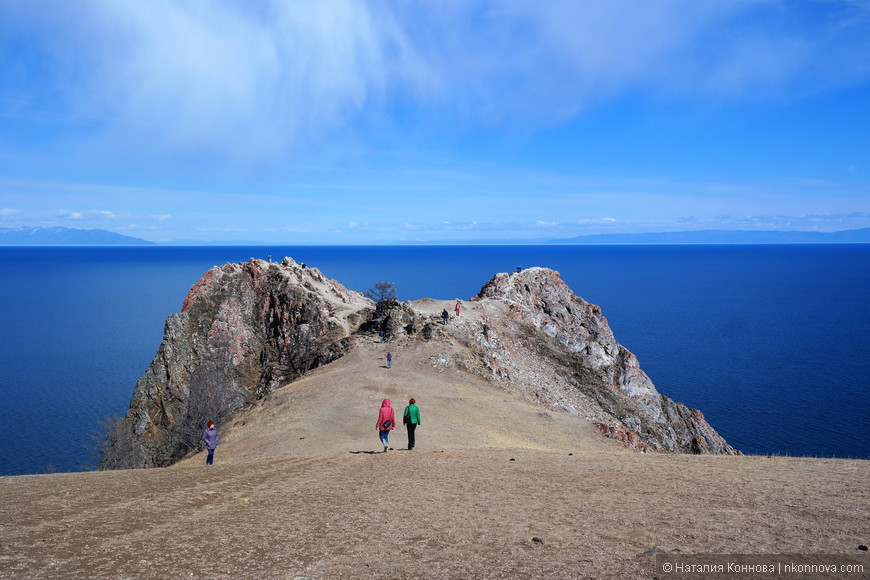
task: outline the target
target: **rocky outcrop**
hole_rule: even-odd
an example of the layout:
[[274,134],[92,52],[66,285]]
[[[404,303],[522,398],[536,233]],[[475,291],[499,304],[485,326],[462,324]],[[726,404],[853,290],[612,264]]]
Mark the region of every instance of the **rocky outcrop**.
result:
[[552,269],[533,268],[510,274],[497,274],[449,325],[439,324],[442,303],[428,299],[415,303],[386,300],[376,303],[288,257],[279,265],[256,260],[241,264],[229,264],[209,270],[190,290],[181,312],[168,317],[163,341],[147,372],[137,383],[128,412],[115,427],[103,468],[166,466],[196,448],[206,420],[222,422],[253,402],[314,368],[341,357],[357,334],[376,335],[383,329],[388,341],[448,341],[462,345],[462,356],[438,361],[487,378],[499,388],[518,391],[538,403],[596,424],[601,433],[637,451],[731,454],[737,453],[705,420],[702,414],[660,394],[632,354],[616,341],[600,308],[576,296]]
[[480,328],[465,328],[467,338],[476,344],[487,367],[498,382],[520,390],[547,404],[596,423],[602,433],[633,449],[644,451],[651,449],[675,452],[727,454],[737,453],[705,420],[702,413],[661,395],[640,367],[636,357],[616,341],[600,308],[576,296],[552,269],[531,268],[514,274],[498,274],[472,299],[484,307],[485,317],[478,323]]
[[420,317],[409,302],[400,302],[394,299],[386,299],[377,302],[374,313],[370,321],[361,328],[362,332],[377,334],[382,331],[387,339],[400,335],[412,335],[419,331]]
[[180,312],[167,317],[163,341],[145,375],[138,381],[127,414],[117,423],[102,467],[115,468],[165,466],[197,447],[204,422],[227,418],[255,400],[263,397],[279,386],[297,378],[308,370],[340,357],[347,347],[347,339],[369,318],[375,303],[323,276],[319,271],[286,259],[280,264],[254,260],[241,264],[229,264],[209,270],[191,289]]

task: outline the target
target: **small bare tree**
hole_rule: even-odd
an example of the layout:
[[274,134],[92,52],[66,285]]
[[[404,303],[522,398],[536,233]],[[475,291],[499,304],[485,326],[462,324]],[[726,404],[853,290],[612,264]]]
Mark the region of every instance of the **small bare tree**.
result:
[[397,301],[397,292],[393,282],[382,281],[377,283],[371,288],[364,293],[365,296],[377,302],[392,301]]
[[180,456],[200,448],[202,432],[207,422],[211,420],[220,425],[230,418],[234,412],[240,409],[245,404],[241,395],[236,389],[230,372],[214,363],[205,363],[191,374],[189,385],[189,395],[186,415],[181,426]]
[[105,458],[111,444],[111,438],[112,432],[120,417],[116,416],[107,416],[100,420],[95,429],[87,434],[87,442],[82,445],[88,456],[89,460],[79,466],[80,470],[85,471],[93,471],[99,469]]
[[81,466],[81,470],[100,470],[127,469],[140,466],[139,461],[141,455],[138,445],[135,443],[131,425],[125,418],[110,414],[100,421],[95,431],[88,435],[89,442],[84,445],[92,461]]

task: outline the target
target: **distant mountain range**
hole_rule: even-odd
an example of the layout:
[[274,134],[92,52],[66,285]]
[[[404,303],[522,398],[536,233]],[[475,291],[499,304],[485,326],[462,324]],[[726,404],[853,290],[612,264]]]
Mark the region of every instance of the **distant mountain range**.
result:
[[864,228],[826,233],[822,232],[786,231],[718,230],[625,234],[609,234],[589,235],[551,241],[551,243],[604,244],[797,244],[820,243],[870,243],[870,228]]
[[[801,244],[870,243],[870,228],[832,232],[781,231],[765,230],[707,230],[672,232],[652,232],[629,234],[602,234],[588,235],[566,238],[501,239],[449,241],[444,240],[420,242],[401,242],[402,245],[525,245],[552,244],[580,245],[635,244],[699,244]],[[390,242],[383,242],[386,246]]]
[[14,229],[0,228],[0,246],[141,246],[156,245],[155,243],[138,238],[126,236],[102,229],[90,229],[86,230],[62,227],[23,227]]
[[[711,230],[626,234],[603,234],[579,236],[570,238],[480,240],[414,242],[401,242],[401,244],[436,245],[471,245],[504,244],[530,245],[539,244],[806,244],[829,243],[870,243],[870,228],[832,232],[725,230]],[[61,227],[0,228],[0,246],[153,246],[157,243],[100,229],[80,229]],[[226,246],[293,245],[293,243],[245,241],[204,242],[185,240],[158,244],[178,246]],[[383,241],[383,245],[390,245],[390,241]]]

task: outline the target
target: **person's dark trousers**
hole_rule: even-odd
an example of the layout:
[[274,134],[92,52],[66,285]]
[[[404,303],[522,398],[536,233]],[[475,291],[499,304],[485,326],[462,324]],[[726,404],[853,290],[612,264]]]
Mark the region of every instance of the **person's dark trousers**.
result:
[[415,444],[415,431],[417,424],[409,423],[405,426],[407,427],[408,441],[408,449],[410,450],[414,448]]
[[206,465],[211,465],[213,464],[214,454],[214,449],[208,449],[208,455],[206,461]]

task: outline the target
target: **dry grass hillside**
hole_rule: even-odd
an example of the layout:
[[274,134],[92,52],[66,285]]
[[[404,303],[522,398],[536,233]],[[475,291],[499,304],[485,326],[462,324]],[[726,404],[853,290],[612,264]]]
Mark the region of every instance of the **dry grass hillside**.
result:
[[[580,419],[542,407],[464,371],[455,362],[469,355],[459,342],[398,340],[384,345],[359,339],[348,355],[279,390],[222,429],[215,466],[204,467],[204,452],[166,469],[9,477],[0,479],[0,578],[653,578],[653,549],[686,553],[853,553],[870,539],[870,462],[853,460],[641,454],[626,451]],[[416,397],[423,416],[415,451],[406,451],[405,431],[400,425],[391,435],[392,450],[382,454],[374,424],[382,398],[390,398],[399,415],[410,397]],[[394,354],[393,369],[384,368],[387,350]],[[428,301],[433,314],[450,304]]]

